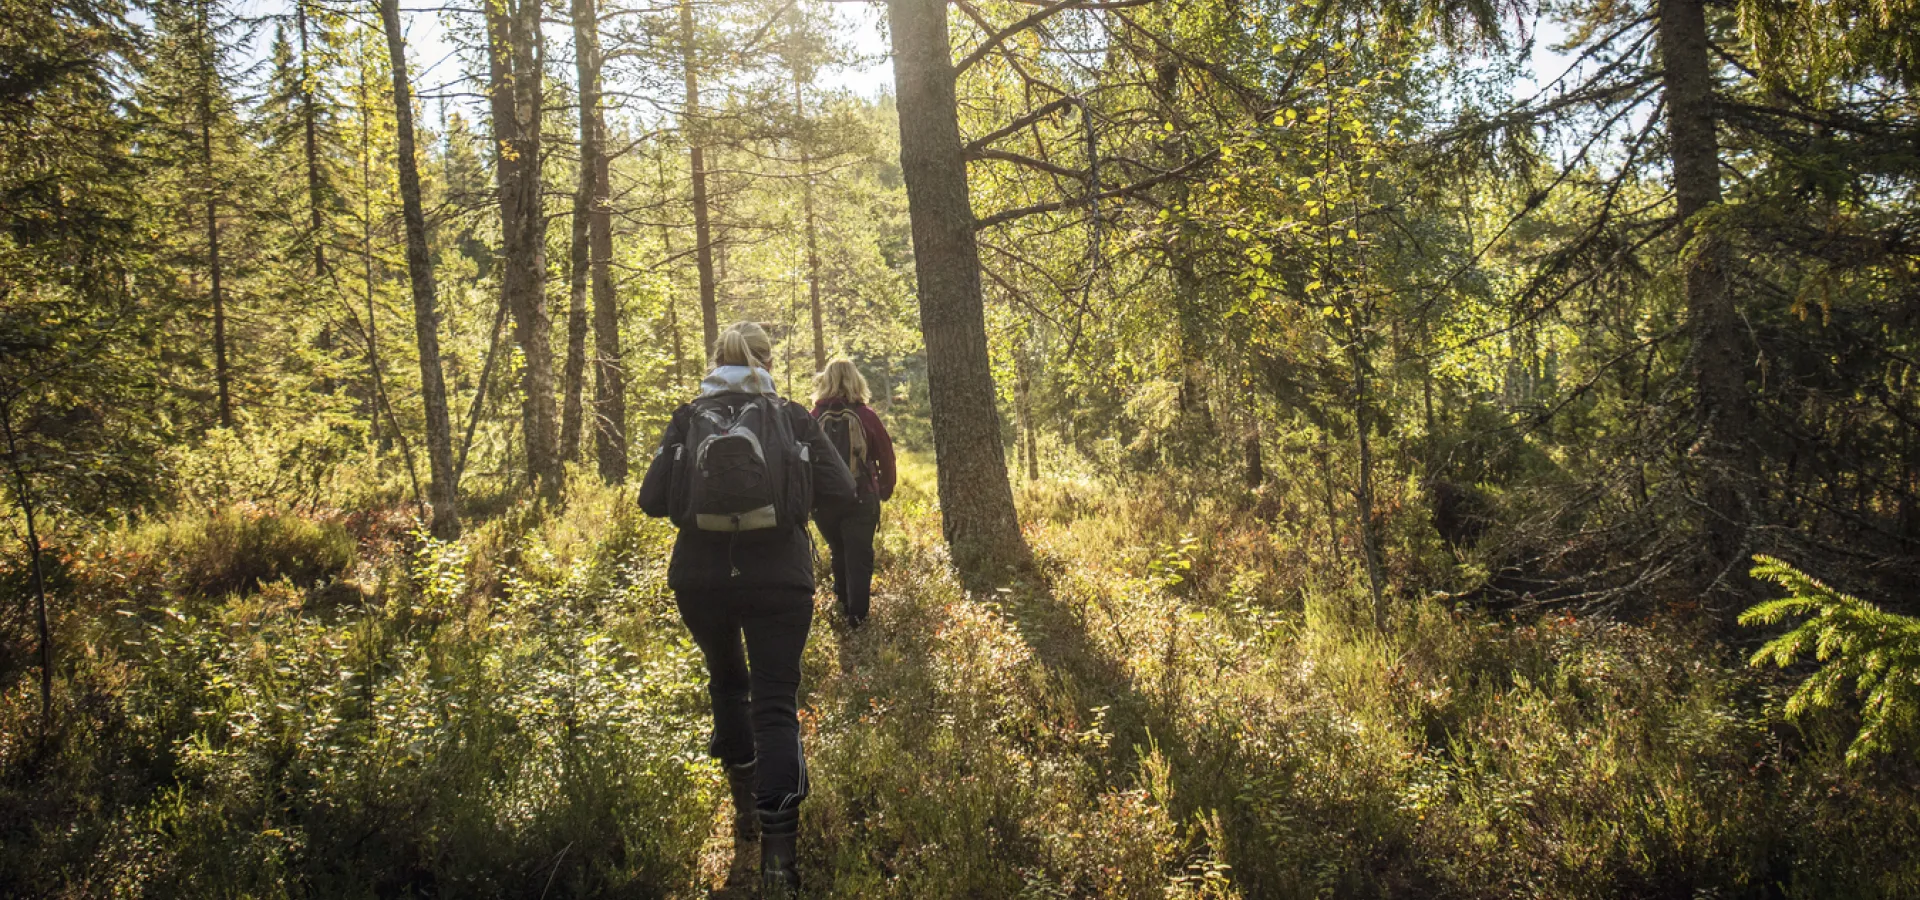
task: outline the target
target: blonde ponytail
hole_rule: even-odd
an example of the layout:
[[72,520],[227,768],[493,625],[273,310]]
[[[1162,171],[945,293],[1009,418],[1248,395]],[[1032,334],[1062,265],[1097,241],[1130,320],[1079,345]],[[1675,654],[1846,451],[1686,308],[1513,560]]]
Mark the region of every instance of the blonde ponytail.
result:
[[755,322],[739,322],[728,327],[717,337],[712,352],[712,366],[755,366],[770,370],[773,353],[771,341],[765,330]]
[[869,402],[869,386],[862,375],[851,361],[843,357],[834,360],[815,378],[814,399],[816,403],[826,401],[839,401],[852,404],[865,404]]

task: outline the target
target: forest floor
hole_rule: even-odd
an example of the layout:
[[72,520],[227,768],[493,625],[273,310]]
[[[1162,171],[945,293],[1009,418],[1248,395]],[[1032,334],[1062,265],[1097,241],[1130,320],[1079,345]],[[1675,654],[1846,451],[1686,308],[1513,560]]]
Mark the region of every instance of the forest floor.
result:
[[[1751,678],[1738,654],[1679,621],[1630,624],[1558,613],[1525,623],[1417,602],[1385,636],[1375,631],[1359,573],[1305,551],[1312,532],[1168,491],[1124,491],[1069,479],[1024,486],[1021,501],[1040,574],[968,597],[947,576],[929,467],[909,463],[901,494],[887,507],[872,621],[851,633],[832,615],[826,590],[807,659],[803,722],[813,780],[801,852],[813,893],[836,897],[1778,896],[1829,891],[1808,874],[1841,865],[1864,894],[1915,886],[1919,863],[1821,845],[1874,819],[1907,844],[1920,828],[1914,790],[1840,771],[1835,759],[1769,720],[1766,686]],[[725,845],[717,829],[702,872],[717,879]]]
[[[1920,897],[1920,780],[1910,759],[1850,766],[1843,757],[1854,723],[1843,716],[1789,723],[1779,716],[1780,690],[1716,629],[1678,614],[1634,622],[1558,611],[1513,617],[1401,592],[1380,630],[1355,559],[1309,489],[1277,482],[1256,495],[1208,497],[1163,480],[1099,481],[1060,473],[1017,490],[1036,570],[982,594],[961,591],[947,564],[927,461],[906,457],[901,488],[884,513],[872,620],[849,632],[823,584],[805,666],[801,716],[813,794],[804,806],[800,857],[809,897],[1365,898]],[[39,740],[32,670],[14,665],[0,700],[0,895],[28,897],[702,897],[721,884],[731,863],[722,777],[706,756],[705,676],[663,585],[671,528],[639,516],[629,490],[582,487],[557,511],[516,503],[481,510],[458,544],[407,535],[404,512],[189,511],[59,548],[63,674],[54,740]]]

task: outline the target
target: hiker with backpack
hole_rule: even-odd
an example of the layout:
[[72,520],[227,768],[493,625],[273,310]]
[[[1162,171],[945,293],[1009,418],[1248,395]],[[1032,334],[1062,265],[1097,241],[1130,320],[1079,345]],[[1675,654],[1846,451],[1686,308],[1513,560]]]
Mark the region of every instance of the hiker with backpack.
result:
[[845,505],[823,505],[815,520],[829,546],[835,594],[841,613],[853,628],[862,625],[869,615],[871,588],[874,565],[874,539],[880,519],[881,503],[891,498],[896,482],[895,459],[891,439],[879,416],[867,405],[870,390],[864,378],[851,361],[839,357],[816,378],[814,415],[831,443],[849,465],[856,483],[856,501]]
[[762,896],[790,896],[799,888],[795,859],[800,803],[809,792],[796,711],[802,657],[811,626],[814,590],[812,541],[805,524],[816,507],[852,504],[857,493],[850,472],[805,407],[778,396],[771,373],[772,343],[760,325],[742,322],[725,329],[714,345],[712,365],[695,399],[675,411],[641,485],[640,506],[648,516],[670,517],[679,528],[667,574],[681,616],[706,661],[714,723],[709,752],[725,766],[734,805],[736,842],[761,841]]

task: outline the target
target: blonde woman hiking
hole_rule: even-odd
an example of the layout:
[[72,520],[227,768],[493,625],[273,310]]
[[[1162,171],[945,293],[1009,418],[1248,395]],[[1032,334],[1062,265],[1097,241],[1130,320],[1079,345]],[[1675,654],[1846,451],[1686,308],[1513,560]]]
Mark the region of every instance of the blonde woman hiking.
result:
[[851,361],[840,357],[829,364],[816,380],[813,414],[838,453],[851,469],[858,489],[853,503],[834,506],[823,505],[815,520],[829,546],[835,594],[842,613],[853,628],[862,625],[869,615],[874,559],[874,537],[879,523],[881,504],[892,496],[896,482],[895,458],[891,438],[878,415],[868,406],[869,392],[867,382]]
[[642,484],[639,503],[648,516],[671,517],[679,529],[667,575],[682,619],[706,660],[713,720],[709,752],[725,766],[733,796],[736,842],[760,836],[762,897],[791,897],[800,885],[795,860],[800,804],[809,792],[796,712],[802,657],[811,627],[814,589],[812,544],[805,525],[817,506],[838,507],[856,502],[856,489],[849,471],[806,408],[778,396],[770,371],[773,355],[770,338],[758,324],[739,322],[720,334],[712,351],[713,368],[701,383],[699,395],[674,413]]

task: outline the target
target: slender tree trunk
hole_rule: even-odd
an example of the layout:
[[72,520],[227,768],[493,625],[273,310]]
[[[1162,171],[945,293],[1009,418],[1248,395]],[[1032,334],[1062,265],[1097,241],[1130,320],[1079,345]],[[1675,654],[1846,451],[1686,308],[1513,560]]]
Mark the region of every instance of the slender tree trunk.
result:
[[1339,521],[1331,455],[1331,450],[1323,431],[1315,450],[1314,455],[1322,476],[1322,498],[1324,502],[1328,541],[1329,559],[1338,559],[1340,555]]
[[1015,389],[1016,433],[1015,442],[1022,450],[1028,482],[1036,482],[1039,477],[1035,431],[1031,406],[1032,368],[1031,348],[1024,340],[1015,347],[1016,384]]
[[1243,459],[1244,463],[1243,478],[1244,485],[1249,491],[1259,489],[1264,482],[1265,476],[1262,441],[1259,426],[1256,422],[1249,425],[1247,433],[1243,437]]
[[[681,299],[676,288],[670,294],[667,305],[668,327],[671,339],[674,362],[673,377],[676,381],[687,376],[688,371],[678,315]],[[672,230],[663,220],[659,226],[663,257],[671,260],[674,256]],[[668,189],[668,180],[664,156],[658,158],[658,180],[660,196],[666,197]]]
[[562,375],[562,400],[559,451],[563,460],[571,461],[579,458],[582,417],[582,403],[586,366],[586,342],[588,328],[587,295],[589,255],[587,218],[593,177],[585,155],[586,138],[583,130],[581,138],[582,155],[578,186],[573,199],[569,267],[569,306],[567,312],[567,352]]
[[460,481],[463,476],[475,437],[500,346],[503,326],[509,313],[503,297],[496,310],[485,355],[474,398],[469,408],[468,419],[455,467],[455,480],[456,492]]
[[224,305],[223,272],[218,221],[218,181],[214,148],[215,121],[213,99],[218,87],[210,2],[203,0],[200,4],[200,34],[204,43],[206,75],[201,86],[200,105],[200,133],[206,181],[205,222],[208,244],[208,261],[212,312],[218,421],[221,427],[233,427],[231,403],[227,325]]
[[[671,291],[667,305],[667,320],[671,341],[674,364],[672,374],[675,379],[685,378],[688,370],[680,327],[678,312],[681,302],[680,292],[676,289]],[[674,255],[670,228],[663,223],[660,227],[660,231],[664,256],[670,259]],[[662,197],[665,193],[665,180],[663,176],[662,181]]]
[[[807,138],[803,133],[797,141],[803,192],[802,201],[807,257],[809,296],[815,372],[824,371],[827,364],[821,297],[820,268],[812,164]],[[804,83],[802,73],[797,63],[793,72],[794,103],[797,121],[805,123]]]
[[233,424],[231,405],[228,347],[217,214],[217,201],[210,196],[206,202],[206,227],[209,245],[210,288],[213,313],[213,336],[215,359],[218,419],[222,427],[231,428]]
[[579,78],[582,192],[586,198],[588,258],[592,300],[595,390],[592,419],[597,467],[602,480],[609,484],[625,483],[628,466],[624,363],[620,341],[618,309],[611,274],[612,236],[610,166],[606,146],[607,132],[601,102],[601,70],[603,62],[597,25],[596,0],[574,0],[575,43]]
[[1374,496],[1371,433],[1372,423],[1368,415],[1369,387],[1362,341],[1365,325],[1357,323],[1349,335],[1349,363],[1353,370],[1353,403],[1359,467],[1355,494],[1356,504],[1376,628],[1384,632],[1386,620],[1383,555]]
[[921,319],[927,363],[944,532],[962,580],[978,589],[996,584],[1010,566],[1024,565],[1030,558],[1017,521],[1006,466],[986,337],[978,252],[958,120],[945,0],[888,0],[901,140],[901,163],[908,196]]
[[501,209],[503,266],[502,287],[515,323],[515,338],[523,353],[523,416],[528,472],[544,501],[557,502],[562,490],[563,475],[559,454],[549,308],[545,294],[545,243],[541,171],[541,105],[543,101],[540,18],[542,7],[538,0],[489,0],[486,15],[492,115],[498,150],[496,177]]
[[[420,483],[416,458],[406,433],[400,426],[394,411],[391,399],[385,390],[383,376],[380,369],[376,367],[373,372],[373,386],[376,416],[383,415],[388,426],[388,431],[401,453],[404,466],[412,487],[414,501],[424,515],[430,511]],[[373,338],[370,330],[366,336],[370,343]]]
[[369,377],[368,398],[369,440],[374,471],[378,474],[382,440],[380,415],[382,390],[382,377],[378,351],[375,294],[376,287],[373,242],[372,200],[373,196],[371,141],[372,90],[366,79],[366,69],[362,66],[360,89],[361,130],[362,208],[361,228],[364,288],[366,313],[365,336]]
[[406,254],[412,292],[430,472],[428,496],[432,509],[432,532],[439,537],[450,540],[460,532],[449,410],[438,342],[438,316],[434,275],[428,246],[419,175],[417,171],[411,89],[397,0],[380,0],[380,12],[387,37],[392,78],[396,124],[396,157],[406,239]]
[[705,347],[711,349],[718,337],[717,290],[707,188],[707,174],[698,80],[699,69],[692,0],[680,0],[679,8],[686,101],[683,122],[690,150],[691,184],[696,241],[696,256]]
[[40,670],[41,730],[43,739],[51,733],[53,721],[51,691],[54,655],[42,558],[42,548],[37,535],[36,506],[27,475],[21,463],[16,437],[11,421],[12,405],[10,400],[0,404],[0,427],[4,428],[9,466],[13,476],[15,497],[24,519],[26,544],[29,551],[31,582],[36,604],[36,621]]
[[1706,470],[1704,479],[1708,545],[1715,562],[1741,581],[1750,518],[1748,484],[1752,466],[1748,452],[1750,403],[1747,386],[1748,359],[1742,348],[1740,316],[1726,282],[1728,247],[1714,228],[1698,228],[1700,214],[1721,203],[1713,71],[1704,0],[1660,0],[1658,38],[1665,66],[1663,84],[1673,182],[1683,243],[1684,291],[1691,342],[1690,367],[1694,381],[1696,414],[1702,436],[1697,444]]
[[[296,0],[295,9],[300,58],[300,107],[307,192],[309,205],[309,229],[315,285],[323,284],[329,273],[326,254],[324,181],[322,177],[318,143],[317,103],[312,86],[309,25],[305,0]],[[322,325],[317,347],[331,361],[334,341],[330,321]],[[330,394],[336,390],[330,367],[323,383],[323,392]]]
[[317,102],[312,86],[312,77],[310,68],[309,23],[307,13],[307,0],[296,0],[295,9],[300,51],[300,100],[307,189],[309,205],[309,229],[316,285],[328,275],[325,239],[325,191],[319,155]]

